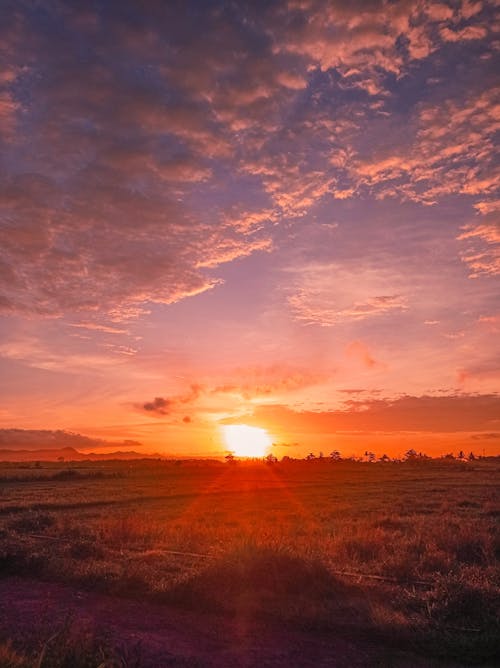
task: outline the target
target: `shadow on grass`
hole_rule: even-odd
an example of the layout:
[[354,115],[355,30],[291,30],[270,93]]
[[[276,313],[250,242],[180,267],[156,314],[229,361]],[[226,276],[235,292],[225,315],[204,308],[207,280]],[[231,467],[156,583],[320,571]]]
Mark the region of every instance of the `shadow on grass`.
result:
[[163,600],[185,607],[194,607],[221,612],[257,620],[272,619],[290,623],[306,629],[325,630],[332,627],[359,628],[370,624],[370,606],[365,594],[359,587],[344,583],[331,574],[319,560],[301,558],[285,552],[267,549],[247,549],[226,556],[219,561],[210,564],[204,569],[160,595]]
[[[429,593],[429,598],[421,602],[416,610],[404,599],[393,598],[394,590],[372,588],[342,581],[332,574],[321,561],[296,556],[285,551],[253,548],[230,554],[180,583],[160,596],[161,600],[188,608],[219,612],[246,619],[265,620],[306,630],[341,634],[354,640],[373,641],[399,650],[416,652],[421,655],[447,660],[467,661],[467,665],[500,665],[499,644],[500,630],[499,601],[495,591],[486,589],[478,583],[458,582],[451,576],[438,581]],[[427,618],[424,610],[428,606],[433,618]]]

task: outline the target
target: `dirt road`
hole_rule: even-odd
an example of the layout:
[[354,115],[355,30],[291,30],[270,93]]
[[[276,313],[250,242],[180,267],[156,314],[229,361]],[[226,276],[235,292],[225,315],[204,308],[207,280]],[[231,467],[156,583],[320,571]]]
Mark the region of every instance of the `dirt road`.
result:
[[420,657],[383,651],[380,647],[338,637],[333,633],[319,634],[280,628],[256,621],[190,612],[150,602],[124,599],[81,590],[64,585],[14,577],[0,579],[0,637],[16,639],[31,638],[42,644],[70,618],[75,628],[104,634],[110,643],[126,654],[133,654],[140,645],[141,666],[145,668],[179,667],[216,668],[299,668],[304,667],[355,668],[372,666],[406,668],[425,668],[442,665]]

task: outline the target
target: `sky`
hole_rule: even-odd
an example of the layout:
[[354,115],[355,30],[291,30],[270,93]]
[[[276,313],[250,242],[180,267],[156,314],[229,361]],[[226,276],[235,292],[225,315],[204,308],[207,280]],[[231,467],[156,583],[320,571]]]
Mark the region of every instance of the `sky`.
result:
[[500,203],[496,141],[500,124],[500,3],[492,0],[358,0],[194,1],[0,0],[0,445],[31,448],[45,437],[103,451],[127,444],[137,451],[214,457],[224,453],[223,426],[243,424],[267,429],[278,457],[337,449],[348,456],[370,450],[397,456],[411,447],[435,455],[460,450],[500,454]]

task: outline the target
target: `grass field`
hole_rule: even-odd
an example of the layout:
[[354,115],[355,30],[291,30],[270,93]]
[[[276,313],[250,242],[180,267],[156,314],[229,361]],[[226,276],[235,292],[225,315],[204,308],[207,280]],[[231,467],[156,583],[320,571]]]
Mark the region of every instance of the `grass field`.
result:
[[[364,463],[319,460],[276,463],[160,462],[130,462],[0,464],[0,577],[19,575],[73,584],[118,596],[147,598],[183,608],[238,614],[323,634],[338,633],[413,651],[428,657],[491,665],[499,660],[500,614],[499,460],[429,461],[418,463]],[[1,638],[0,665],[23,666],[29,650],[14,638]]]

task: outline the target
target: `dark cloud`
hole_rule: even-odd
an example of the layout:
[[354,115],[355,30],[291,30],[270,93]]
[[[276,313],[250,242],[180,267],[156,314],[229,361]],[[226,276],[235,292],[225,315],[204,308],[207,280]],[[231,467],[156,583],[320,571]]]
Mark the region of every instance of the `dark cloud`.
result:
[[169,414],[173,401],[161,397],[157,397],[152,400],[154,401],[144,403],[142,407],[144,411],[154,413],[160,415],[165,415]]
[[[135,409],[150,415],[157,417],[161,417],[169,415],[173,413],[187,404],[191,404],[197,400],[203,390],[202,386],[193,383],[187,393],[167,398],[161,397],[156,397],[151,401],[146,402],[142,404],[134,404]],[[187,422],[191,421],[189,417],[185,417],[182,421]]]
[[118,447],[134,448],[142,445],[140,442],[132,440],[119,441],[110,441],[88,437],[77,433],[70,432],[63,430],[40,430],[18,429],[0,429],[0,449],[22,450],[23,449],[51,449],[69,447],[77,449],[81,448],[88,449]]

